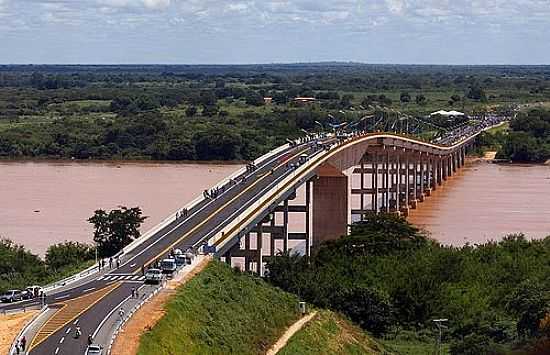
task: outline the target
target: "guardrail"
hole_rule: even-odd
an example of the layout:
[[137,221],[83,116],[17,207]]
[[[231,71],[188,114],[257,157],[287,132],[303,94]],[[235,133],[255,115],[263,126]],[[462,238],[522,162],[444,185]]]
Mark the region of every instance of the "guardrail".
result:
[[[196,198],[171,214],[152,228],[147,231],[139,238],[135,240],[123,249],[118,255],[126,254],[134,250],[147,241],[154,235],[174,221],[178,212],[184,209],[190,210],[205,200],[202,195],[198,195]],[[51,292],[59,288],[67,286],[85,277],[89,276],[98,272],[100,270],[97,263],[84,270],[76,274],[50,284],[43,287],[44,292]],[[265,162],[269,159],[290,147],[290,144],[287,143],[273,150],[254,160],[255,165],[259,165]],[[229,176],[225,177],[212,187],[214,188],[221,187],[227,184],[231,179],[235,179],[247,173],[246,168],[242,167]],[[294,142],[297,144],[300,142],[296,141]]]
[[[415,143],[421,144],[445,151],[450,151],[474,138],[481,133],[481,132],[503,124],[501,121],[500,123],[487,127],[472,135],[448,147],[439,146],[403,136],[383,133],[373,134],[372,133],[349,137],[333,146],[330,150],[322,152],[310,158],[307,164],[302,165],[286,176],[276,184],[267,187],[268,191],[275,191],[275,193],[265,193],[255,202],[244,211],[240,213],[226,226],[219,232],[207,239],[208,245],[216,245],[216,249],[219,250],[241,230],[248,224],[252,223],[270,204],[275,202],[283,196],[285,192],[284,187],[301,183],[306,176],[311,171],[326,158],[340,150],[346,145],[353,142],[363,141],[380,137],[398,138]],[[298,175],[298,180],[293,182]]]

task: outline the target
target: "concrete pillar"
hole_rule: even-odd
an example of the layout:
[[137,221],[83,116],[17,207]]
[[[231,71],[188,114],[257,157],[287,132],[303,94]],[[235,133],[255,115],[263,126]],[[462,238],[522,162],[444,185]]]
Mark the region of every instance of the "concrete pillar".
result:
[[416,208],[419,198],[419,194],[418,187],[419,189],[418,176],[418,166],[419,168],[418,160],[420,157],[415,156],[413,160],[413,192],[414,190],[412,205],[411,203],[412,208]]
[[288,237],[288,233],[289,213],[289,204],[288,199],[285,199],[283,206],[284,211],[283,212],[283,222],[284,226],[283,233],[284,233],[283,238],[283,250],[285,253],[288,252],[288,241],[289,241]]
[[[250,233],[246,233],[245,238],[245,250],[248,251],[250,250]],[[247,254],[245,257],[245,271],[250,271],[250,265],[251,261],[249,256]]]
[[373,176],[372,183],[373,181],[374,202],[373,208],[376,213],[380,212],[379,211],[378,200],[378,187],[379,183],[378,174],[378,154],[374,152],[373,161]]
[[[364,157],[361,161],[360,170],[361,168],[360,183],[360,187],[361,191],[360,198],[360,208],[361,210],[365,210],[365,202],[364,195],[365,183],[364,179],[365,175],[364,172],[365,170]],[[364,219],[364,215],[365,214],[361,213],[360,218],[361,221],[365,220]]]
[[348,177],[334,167],[328,164],[323,164],[317,171],[318,178],[314,180],[313,187],[313,245],[317,246],[323,241],[335,239],[347,234],[348,216]]
[[259,222],[261,223],[258,225],[257,240],[257,270],[258,275],[263,276],[263,223]]
[[389,149],[386,153],[385,172],[385,203],[384,201],[385,207],[385,212],[388,213],[389,211],[390,191],[390,161],[390,154]]
[[[306,204],[305,227],[305,232],[306,236],[305,247],[305,253],[308,258],[311,254],[311,247],[312,241],[310,227],[310,223],[311,201],[311,182],[306,180]],[[317,221],[314,217],[314,225],[317,224],[318,218]],[[346,191],[346,198],[347,196],[347,189]],[[322,201],[322,198],[319,199]]]
[[406,189],[405,198],[405,205],[408,209],[410,206],[410,158],[409,160],[410,153],[406,153],[405,163],[406,167],[405,172],[405,191]]
[[396,175],[396,192],[395,196],[396,204],[396,212],[400,213],[401,209],[400,197],[401,189],[402,178],[401,165],[401,160],[399,152],[396,157],[396,161],[395,166],[396,164],[396,171],[395,169]]

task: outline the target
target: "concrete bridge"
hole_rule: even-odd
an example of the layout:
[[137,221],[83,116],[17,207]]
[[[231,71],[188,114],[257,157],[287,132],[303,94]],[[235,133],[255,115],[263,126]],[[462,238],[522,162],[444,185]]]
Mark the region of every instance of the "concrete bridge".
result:
[[[305,253],[309,255],[314,247],[324,241],[346,234],[350,216],[359,220],[367,212],[386,212],[407,214],[410,208],[419,208],[420,203],[463,165],[468,151],[481,131],[499,123],[499,119],[471,128],[458,131],[446,138],[446,145],[425,142],[414,138],[390,133],[371,133],[359,132],[311,136],[278,148],[255,161],[254,168],[243,168],[214,187],[215,194],[204,194],[182,208],[187,211],[182,218],[179,210],[123,250],[118,268],[98,270],[97,265],[83,273],[47,288],[48,313],[23,332],[29,341],[30,354],[85,354],[87,334],[97,335],[96,342],[108,345],[107,335],[101,335],[105,326],[142,280],[142,269],[163,258],[174,248],[187,249],[212,253],[235,266],[263,274],[263,257],[275,255],[279,251],[286,251],[300,243]],[[302,214],[305,225],[301,231],[294,232],[289,229],[289,214]],[[17,304],[0,306],[0,312],[20,307],[37,305],[37,301],[28,301]],[[349,171],[358,177],[360,185],[350,189],[349,178],[344,172]],[[297,192],[302,186],[305,191],[305,203],[294,204]],[[77,339],[68,336],[77,325],[85,336]],[[359,199],[359,207],[349,210],[350,197]]]

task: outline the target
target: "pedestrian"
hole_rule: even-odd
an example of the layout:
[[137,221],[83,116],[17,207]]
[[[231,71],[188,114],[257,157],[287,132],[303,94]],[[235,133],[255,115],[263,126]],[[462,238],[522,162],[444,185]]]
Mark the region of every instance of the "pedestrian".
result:
[[112,269],[113,259],[111,256],[109,259],[109,269]]
[[146,275],[145,274],[145,267],[143,264],[141,267],[142,276]]
[[120,266],[120,259],[118,256],[116,260],[116,264],[117,270]]
[[118,313],[121,321],[122,322],[124,317],[124,313],[125,313],[123,309],[124,308],[120,308]]
[[92,334],[89,334],[88,337],[88,345],[92,345],[93,341],[93,337]]
[[137,298],[134,296],[136,296],[135,292],[135,288],[133,286],[131,289],[131,297],[132,299]]
[[27,337],[23,336],[20,341],[21,347],[21,348],[24,352],[26,348],[26,338]]
[[20,354],[20,343],[18,340],[15,345],[16,354]]

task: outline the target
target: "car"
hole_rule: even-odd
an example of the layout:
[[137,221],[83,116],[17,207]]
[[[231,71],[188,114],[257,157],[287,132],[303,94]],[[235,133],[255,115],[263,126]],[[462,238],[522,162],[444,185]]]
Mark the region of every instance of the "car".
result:
[[0,301],[3,302],[7,302],[9,303],[23,300],[23,295],[21,291],[19,290],[8,290],[8,291],[1,295],[0,297]]
[[103,347],[100,345],[96,344],[92,344],[88,346],[85,354],[88,355],[103,355]]
[[170,275],[174,273],[175,272],[177,268],[177,264],[175,259],[173,258],[165,258],[167,259],[163,259],[160,264],[161,265],[162,273]]
[[145,276],[145,283],[158,284],[162,281],[164,276],[163,275],[161,269],[151,268],[146,271]]

